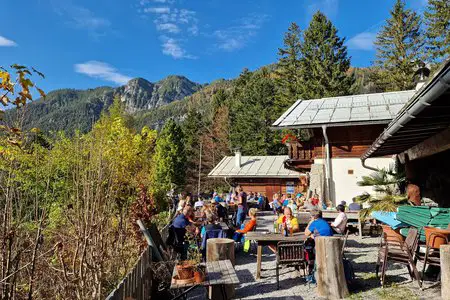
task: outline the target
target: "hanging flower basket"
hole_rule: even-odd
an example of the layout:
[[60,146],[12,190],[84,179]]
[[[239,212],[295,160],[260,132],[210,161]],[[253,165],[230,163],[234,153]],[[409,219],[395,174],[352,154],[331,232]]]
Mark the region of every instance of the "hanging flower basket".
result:
[[282,138],[281,142],[284,144],[298,142],[298,140],[296,136],[292,134],[289,133],[287,134]]

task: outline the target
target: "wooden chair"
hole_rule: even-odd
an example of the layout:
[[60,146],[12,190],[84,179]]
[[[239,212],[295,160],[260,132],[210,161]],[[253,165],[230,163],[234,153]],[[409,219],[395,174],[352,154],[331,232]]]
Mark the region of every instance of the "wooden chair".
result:
[[[440,246],[444,245],[449,243],[448,238],[448,230],[441,230],[431,227],[426,227],[425,225],[424,229],[426,238],[426,248],[425,253],[418,252],[416,258],[422,262],[423,262],[422,277],[422,283],[423,281],[424,275],[427,264],[428,265],[440,266]],[[440,279],[441,271],[438,275],[438,282]]]
[[277,289],[281,288],[280,287],[279,280],[279,269],[281,265],[296,265],[302,268],[306,273],[306,263],[304,251],[304,242],[278,242],[277,246],[276,261],[276,269]]
[[407,236],[405,240],[395,235],[388,235],[385,231],[383,233],[379,251],[376,269],[376,276],[378,277],[379,269],[381,265],[381,285],[384,286],[385,280],[385,276],[388,260],[406,265],[410,275],[413,280],[416,279],[421,289],[422,283],[414,261],[414,254],[416,251],[418,243],[418,230],[415,228],[410,228]]

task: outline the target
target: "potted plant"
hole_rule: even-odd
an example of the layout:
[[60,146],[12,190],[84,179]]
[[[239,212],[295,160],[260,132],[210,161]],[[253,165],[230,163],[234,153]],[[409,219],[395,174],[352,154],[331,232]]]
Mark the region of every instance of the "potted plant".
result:
[[189,263],[193,266],[193,276],[196,283],[200,283],[204,281],[206,276],[206,269],[204,265],[202,265],[202,254],[200,248],[196,242],[191,240],[192,238],[188,237],[188,240],[190,244],[190,246],[188,250],[188,259]]
[[391,212],[395,212],[399,206],[408,204],[407,196],[403,193],[403,189],[405,181],[405,173],[392,165],[387,169],[381,169],[378,171],[373,173],[369,176],[363,176],[361,181],[356,183],[360,186],[372,186],[375,193],[371,194],[365,193],[354,198],[354,201],[362,204],[366,203],[368,207],[361,210],[361,217],[364,219],[368,217],[374,211]]

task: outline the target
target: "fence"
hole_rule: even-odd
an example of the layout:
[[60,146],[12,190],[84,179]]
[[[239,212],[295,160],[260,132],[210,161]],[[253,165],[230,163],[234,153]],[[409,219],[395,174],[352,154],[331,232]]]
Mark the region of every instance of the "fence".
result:
[[150,245],[143,252],[140,256],[137,262],[131,271],[125,277],[119,284],[115,290],[110,293],[106,299],[109,300],[122,300],[127,299],[146,300],[151,298],[152,277],[151,272],[152,251]]

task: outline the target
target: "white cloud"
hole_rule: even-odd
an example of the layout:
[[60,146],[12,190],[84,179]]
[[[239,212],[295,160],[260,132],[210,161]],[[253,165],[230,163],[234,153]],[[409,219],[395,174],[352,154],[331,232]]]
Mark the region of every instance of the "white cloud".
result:
[[[175,0],[139,0],[139,5],[138,12],[149,13],[153,14],[153,22],[157,31],[161,32],[159,38],[162,42],[161,45],[163,54],[170,56],[176,59],[196,59],[197,57],[188,53],[183,47],[183,43],[187,41],[187,37],[192,36],[197,36],[200,30],[198,24],[198,20],[196,16],[196,12],[188,9],[181,8],[174,4]],[[181,39],[174,34],[182,34],[184,38]],[[148,18],[146,14],[144,18]]]
[[157,30],[161,31],[165,31],[171,33],[176,33],[180,32],[180,31],[179,27],[175,24],[171,23],[160,23],[162,24],[157,24]]
[[13,41],[6,38],[2,36],[0,36],[0,47],[10,47],[17,46],[16,42]]
[[336,17],[338,13],[339,4],[339,0],[309,0],[310,3],[307,8],[309,14],[313,14],[317,12],[319,10],[327,16],[327,17],[332,18]]
[[168,7],[147,7],[146,9],[145,7],[143,11],[147,13],[163,14],[167,14],[170,13],[170,8]]
[[106,63],[92,60],[93,61],[88,61],[84,63],[76,64],[74,66],[75,71],[78,73],[84,74],[90,77],[97,78],[107,81],[113,82],[117,84],[125,84],[132,78],[128,76],[122,74],[118,72],[116,68]]
[[252,37],[254,37],[265,22],[268,20],[269,16],[264,14],[250,14],[250,15],[237,21],[237,25],[224,29],[214,31],[213,35],[217,38],[217,48],[222,49],[226,51],[234,51],[242,48],[246,46]]
[[189,33],[194,36],[197,36],[199,33],[199,29],[197,24],[194,24],[187,29],[188,33]]
[[347,41],[347,45],[349,49],[362,50],[366,50],[368,51],[373,50],[374,42],[376,38],[376,33],[370,32],[362,32],[354,36]]
[[101,35],[111,26],[111,22],[108,19],[96,16],[93,12],[88,9],[84,7],[75,5],[71,2],[62,0],[58,1],[54,0],[52,1],[55,12],[59,15],[64,19],[66,23],[75,28],[79,29],[83,29],[88,31],[96,36]]
[[187,53],[185,49],[184,49],[180,46],[179,41],[173,38],[163,36],[163,37],[160,38],[163,40],[162,46],[162,50],[163,54],[170,56],[171,56],[176,59],[180,59],[184,58],[191,59],[196,59],[196,57],[191,55]]

